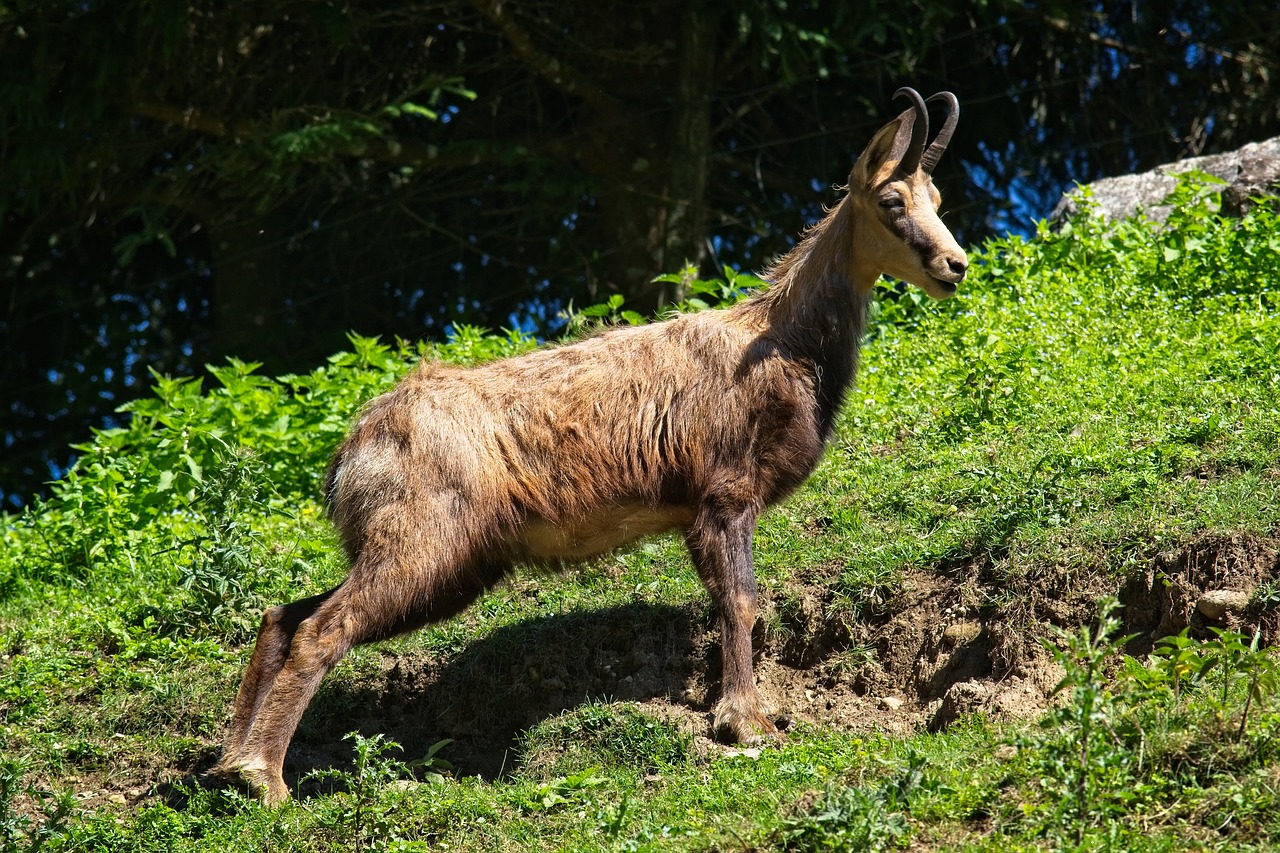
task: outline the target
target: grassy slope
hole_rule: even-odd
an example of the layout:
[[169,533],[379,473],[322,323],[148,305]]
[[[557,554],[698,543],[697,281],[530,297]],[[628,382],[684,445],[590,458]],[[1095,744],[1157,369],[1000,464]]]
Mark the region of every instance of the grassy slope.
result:
[[[271,813],[226,792],[152,787],[209,764],[262,605],[323,589],[342,575],[332,539],[312,499],[325,456],[358,404],[402,371],[406,355],[356,341],[356,352],[311,375],[273,383],[229,366],[215,392],[162,381],[157,401],[139,406],[131,430],[99,436],[51,506],[6,526],[0,567],[0,745],[4,758],[0,837],[28,850],[57,790],[80,798],[47,842],[53,849],[428,849],[677,849],[851,846],[885,850],[909,840],[926,849],[1049,849],[1077,844],[1118,849],[1261,848],[1280,830],[1273,736],[1279,723],[1275,685],[1258,684],[1248,735],[1237,750],[1229,746],[1240,706],[1218,701],[1216,689],[1161,705],[1135,681],[1106,679],[1107,751],[1084,743],[1069,717],[1049,715],[1044,731],[972,717],[944,732],[896,739],[802,726],[782,748],[744,754],[701,748],[687,729],[630,702],[586,701],[531,727],[502,777],[429,780],[371,739],[342,745],[362,760],[340,780],[314,780],[306,800]],[[1276,218],[1263,212],[1237,226],[1206,215],[1190,187],[1168,232],[1129,222],[1109,233],[1083,220],[1071,233],[989,245],[978,254],[971,279],[955,301],[927,304],[909,294],[883,300],[836,443],[808,487],[762,522],[756,549],[761,588],[776,612],[786,613],[798,588],[821,588],[826,619],[849,624],[890,607],[905,571],[940,574],[965,588],[969,608],[1033,634],[1044,629],[1033,604],[1072,586],[1115,590],[1124,576],[1166,549],[1221,534],[1268,541],[1280,534],[1280,308],[1268,285],[1280,276]],[[569,576],[518,582],[489,596],[459,620],[393,643],[394,653],[453,660],[481,642],[544,636],[529,629],[586,610],[641,604],[677,607],[693,624],[705,619],[705,599],[675,542],[659,541]],[[349,705],[367,700],[384,652],[361,648],[331,676],[304,724],[339,731]],[[461,360],[519,351],[530,343],[468,334],[436,354]],[[1274,619],[1275,586],[1257,591],[1253,613]],[[1085,684],[1067,707],[1094,701]],[[252,458],[227,454],[240,444],[257,450]]]

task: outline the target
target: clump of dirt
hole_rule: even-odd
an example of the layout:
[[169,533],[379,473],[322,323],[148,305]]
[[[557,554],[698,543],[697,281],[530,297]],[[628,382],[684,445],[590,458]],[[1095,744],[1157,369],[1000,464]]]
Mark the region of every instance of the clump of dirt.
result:
[[[1129,653],[1147,654],[1157,639],[1188,627],[1195,636],[1207,636],[1209,627],[1261,628],[1265,642],[1276,643],[1280,596],[1264,594],[1280,585],[1280,540],[1246,536],[1205,537],[1152,556],[1140,570],[1118,582],[1101,572],[1023,574],[1015,581],[997,578],[990,565],[948,566],[944,572],[908,571],[896,596],[860,618],[835,617],[819,578],[768,602],[756,645],[761,692],[782,716],[820,726],[904,734],[924,729],[938,730],[975,711],[1002,718],[1034,717],[1047,707],[1063,672],[1040,641],[1053,636],[1054,625],[1072,630],[1096,619],[1099,597],[1119,595],[1125,632],[1139,634]],[[380,666],[354,687],[350,678],[325,684],[298,732],[286,768],[295,777],[315,768],[350,766],[351,745],[341,739],[346,732],[380,733],[404,745],[406,759],[418,757],[440,738],[454,739],[446,754],[459,774],[496,777],[519,766],[521,734],[544,719],[593,699],[640,702],[696,732],[700,754],[723,749],[707,739],[720,675],[718,636],[706,611],[637,602],[625,606],[553,616],[499,629],[445,658],[387,649]],[[1226,603],[1219,610],[1204,604],[1210,599]]]
[[1128,650],[1136,654],[1149,652],[1159,638],[1188,630],[1192,638],[1209,639],[1213,627],[1240,629],[1257,626],[1264,644],[1273,645],[1280,639],[1276,592],[1267,593],[1280,579],[1280,542],[1249,536],[1237,536],[1207,537],[1157,555],[1143,571],[1133,574],[1120,589],[1119,598],[1124,607],[1126,630],[1139,634]]

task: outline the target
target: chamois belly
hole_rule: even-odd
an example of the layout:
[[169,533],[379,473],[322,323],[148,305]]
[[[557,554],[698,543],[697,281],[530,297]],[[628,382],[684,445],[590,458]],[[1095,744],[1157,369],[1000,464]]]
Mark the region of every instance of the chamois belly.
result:
[[626,504],[602,507],[587,516],[555,525],[540,517],[530,518],[517,534],[518,541],[529,558],[536,560],[582,560],[608,552],[637,539],[686,526],[693,521],[693,513],[687,507],[675,506],[654,507],[641,504]]

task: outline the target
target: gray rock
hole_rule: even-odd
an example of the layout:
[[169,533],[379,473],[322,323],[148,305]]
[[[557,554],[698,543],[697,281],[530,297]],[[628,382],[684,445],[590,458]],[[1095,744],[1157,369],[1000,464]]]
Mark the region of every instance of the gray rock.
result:
[[[1148,172],[1102,179],[1088,185],[1094,196],[1095,210],[1109,220],[1130,216],[1141,208],[1151,220],[1164,221],[1170,208],[1162,202],[1177,185],[1176,174],[1195,169],[1227,181],[1221,192],[1222,199],[1221,214],[1240,217],[1253,206],[1252,198],[1256,196],[1272,196],[1280,194],[1280,136],[1260,142],[1251,143],[1231,152],[1190,158],[1159,166]],[[1050,216],[1051,221],[1057,222],[1080,212],[1078,198],[1079,188],[1065,194]]]
[[1250,600],[1250,596],[1247,592],[1235,590],[1210,590],[1205,592],[1197,599],[1196,606],[1197,610],[1207,618],[1212,620],[1219,621],[1223,620],[1228,614],[1241,612],[1246,608]]

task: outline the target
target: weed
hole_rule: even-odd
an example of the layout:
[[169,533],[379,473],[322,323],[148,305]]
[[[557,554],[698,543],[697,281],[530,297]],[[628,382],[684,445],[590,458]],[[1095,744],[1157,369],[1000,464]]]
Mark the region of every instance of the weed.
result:
[[910,837],[910,825],[906,816],[910,792],[919,784],[922,776],[923,759],[912,753],[906,769],[895,777],[872,787],[829,785],[819,802],[803,814],[783,820],[779,835],[785,849],[799,853],[826,850],[855,850],[873,853],[907,845]]
[[950,409],[945,419],[949,432],[958,436],[984,423],[1001,424],[1014,417],[1025,393],[1033,351],[1030,343],[1008,342],[992,332],[985,339],[974,342],[974,357],[953,369],[945,378],[950,398]]
[[606,779],[598,775],[600,769],[593,767],[577,773],[557,777],[536,785],[532,791],[520,795],[517,799],[517,806],[524,812],[546,812],[571,803],[584,802],[587,798],[587,792],[606,783]]
[[1161,638],[1156,645],[1150,670],[1154,678],[1142,679],[1145,686],[1159,686],[1162,682],[1170,687],[1172,694],[1172,703],[1175,708],[1181,705],[1186,685],[1202,671],[1204,660],[1200,652],[1200,645],[1188,636],[1188,629],[1184,629],[1179,634]]
[[353,742],[355,762],[353,771],[330,769],[314,771],[304,778],[303,783],[325,783],[332,793],[328,800],[306,808],[313,813],[317,825],[332,841],[335,847],[355,851],[389,849],[390,842],[405,840],[393,816],[399,800],[405,796],[405,789],[394,784],[413,775],[414,769],[425,768],[427,781],[442,782],[444,777],[440,771],[450,769],[450,764],[436,755],[448,742],[444,741],[434,744],[423,759],[408,763],[390,757],[389,752],[401,750],[400,744],[376,734],[368,738],[353,731],[345,737]]
[[[0,762],[0,853],[37,853],[48,842],[63,837],[68,827],[75,800],[71,791],[55,793],[37,788],[26,781],[23,769],[18,763],[7,759]],[[20,802],[25,808],[19,811]]]
[[[753,275],[739,272],[728,266],[723,268],[724,279],[698,279],[696,266],[686,266],[680,272],[660,275],[652,281],[656,284],[672,284],[678,299],[658,314],[659,320],[678,313],[689,313],[715,306],[723,307],[739,301],[764,286],[765,282]],[[573,338],[584,336],[596,329],[612,325],[640,325],[648,322],[644,316],[632,310],[624,309],[624,296],[613,293],[605,303],[594,304],[581,309],[574,309],[572,305],[561,315],[566,322],[566,336]]]
[[186,558],[179,562],[180,586],[187,598],[176,614],[175,629],[187,633],[194,625],[238,643],[252,638],[257,628],[257,616],[264,604],[259,590],[275,581],[266,566],[266,546],[249,519],[272,513],[263,495],[269,491],[262,462],[251,452],[243,448],[217,452],[213,469],[199,478],[192,507],[200,531],[179,544]]
[[628,794],[624,793],[621,800],[616,808],[612,808],[602,805],[597,807],[595,816],[598,829],[601,835],[611,841],[616,841],[620,836],[625,823],[630,803],[630,798]]
[[[1127,671],[1128,682],[1135,688],[1132,698],[1143,703],[1150,714],[1159,714],[1163,708],[1165,719],[1175,714],[1185,718],[1187,698],[1194,695],[1202,708],[1211,712],[1217,725],[1234,725],[1234,742],[1238,744],[1244,740],[1251,714],[1280,692],[1280,665],[1270,650],[1260,645],[1260,628],[1249,638],[1233,630],[1213,628],[1213,639],[1197,641],[1188,637],[1188,629],[1159,641],[1147,666],[1131,663]],[[1238,722],[1231,722],[1238,714]]]
[[443,782],[445,778],[445,773],[453,771],[453,764],[437,755],[441,750],[453,743],[453,739],[443,739],[430,745],[424,757],[408,762],[406,768],[412,771],[422,770],[424,781],[436,783]]
[[1114,614],[1118,604],[1113,598],[1102,601],[1096,627],[1082,626],[1075,635],[1061,630],[1057,631],[1062,647],[1048,646],[1066,673],[1054,692],[1070,691],[1066,701],[1052,709],[1041,722],[1047,734],[1032,741],[1039,761],[1040,773],[1039,783],[1049,796],[1053,818],[1047,825],[1054,828],[1074,827],[1074,844],[1082,844],[1086,830],[1122,811],[1131,785],[1135,758],[1115,729],[1123,720],[1119,702],[1109,689],[1104,664],[1116,654],[1125,640],[1116,638],[1120,623]]
[[1234,737],[1237,743],[1243,740],[1250,712],[1254,705],[1275,694],[1280,684],[1280,673],[1275,659],[1268,649],[1259,647],[1261,631],[1257,628],[1251,641],[1246,645],[1244,636],[1235,631],[1213,628],[1215,637],[1201,645],[1199,677],[1204,680],[1216,669],[1219,690],[1215,704],[1217,711],[1225,717],[1233,712],[1229,697],[1233,687],[1242,686],[1244,697],[1240,712],[1240,721]]

